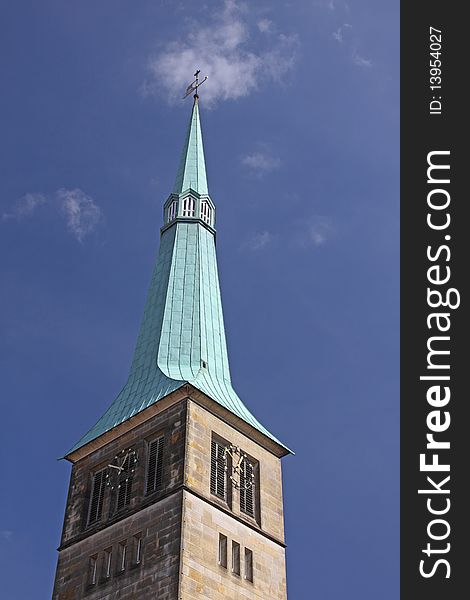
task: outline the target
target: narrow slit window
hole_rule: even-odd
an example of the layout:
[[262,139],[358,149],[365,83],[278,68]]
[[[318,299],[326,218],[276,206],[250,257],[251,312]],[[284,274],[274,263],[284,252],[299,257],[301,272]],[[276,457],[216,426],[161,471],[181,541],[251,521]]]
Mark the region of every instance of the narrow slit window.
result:
[[93,475],[88,518],[87,524],[90,525],[101,520],[105,487],[106,481],[106,470],[104,469],[97,472]]
[[95,585],[97,581],[97,570],[98,556],[94,555],[89,558],[89,568],[88,581],[89,585]]
[[163,472],[163,462],[164,440],[164,436],[160,436],[160,437],[150,442],[148,446],[147,482],[146,483],[146,495],[150,494],[162,488]]
[[232,541],[232,573],[239,576],[240,574],[240,545],[238,542]]
[[211,444],[211,464],[210,487],[211,493],[222,499],[227,500],[227,460],[225,448],[222,444],[212,439]]
[[251,582],[253,582],[253,553],[251,549],[245,548],[245,579]]
[[224,568],[227,568],[227,538],[224,534],[219,534],[219,541],[218,558],[218,564]]
[[127,550],[127,541],[123,541],[119,543],[118,552],[118,571],[121,572],[125,571],[126,566]]
[[211,225],[212,217],[212,210],[208,202],[204,200],[201,204],[201,217],[203,221],[210,225]]
[[183,199],[183,217],[194,217],[195,211],[195,199],[190,196],[187,197]]
[[173,220],[177,217],[178,207],[178,203],[176,200],[172,202],[171,203],[168,208],[168,222],[170,222]]
[[104,551],[103,566],[103,579],[108,579],[111,577],[112,563],[112,548],[109,548]]
[[134,536],[134,564],[137,565],[141,563],[142,557],[142,536],[140,533]]

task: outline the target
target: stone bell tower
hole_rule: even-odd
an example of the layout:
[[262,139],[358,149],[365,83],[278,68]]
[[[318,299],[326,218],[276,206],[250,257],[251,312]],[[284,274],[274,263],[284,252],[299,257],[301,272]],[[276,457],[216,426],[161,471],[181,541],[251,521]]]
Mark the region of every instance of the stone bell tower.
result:
[[281,458],[291,452],[254,418],[232,387],[226,343],[215,249],[215,206],[208,192],[198,101],[196,92],[183,152],[173,191],[165,203],[161,241],[128,380],[119,395],[95,425],[65,456],[72,468],[53,596],[54,600],[90,599],[229,600],[242,599],[287,600],[281,469]]

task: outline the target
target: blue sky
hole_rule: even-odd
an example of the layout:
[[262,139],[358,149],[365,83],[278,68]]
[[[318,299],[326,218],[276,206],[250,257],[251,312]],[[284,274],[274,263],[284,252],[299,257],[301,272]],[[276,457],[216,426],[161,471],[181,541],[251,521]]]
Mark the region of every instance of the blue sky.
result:
[[0,543],[3,597],[9,600],[50,598],[69,477],[69,464],[55,460],[80,438],[113,400],[127,376],[156,250],[164,202],[174,181],[191,106],[180,98],[196,67],[210,77],[201,90],[201,111],[210,193],[217,205],[218,257],[233,381],[242,398],[262,423],[297,453],[284,461],[284,471],[289,599],[354,600],[390,600],[398,597],[398,67],[399,53],[398,2],[321,0],[247,3],[101,0],[17,2],[3,3],[0,30],[0,70],[2,74],[0,158],[0,245],[1,283],[0,310],[3,425]]

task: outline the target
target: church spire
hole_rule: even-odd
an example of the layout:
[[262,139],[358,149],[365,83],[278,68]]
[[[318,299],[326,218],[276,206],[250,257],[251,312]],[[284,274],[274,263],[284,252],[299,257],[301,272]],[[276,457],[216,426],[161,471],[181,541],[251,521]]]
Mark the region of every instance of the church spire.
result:
[[[230,373],[218,276],[215,242],[215,207],[208,193],[197,92],[196,92],[180,165],[173,190],[164,206],[164,224],[161,230],[161,241],[128,380],[118,397],[97,423],[70,451],[68,455],[188,384],[197,392],[201,392],[206,400],[215,402],[219,411],[228,411],[227,419],[235,423],[243,422],[276,445],[282,455],[290,451],[261,425],[246,407],[232,386]],[[191,84],[196,91],[199,84],[196,73],[196,86]]]
[[195,93],[191,117],[183,150],[180,163],[173,190],[173,194],[180,194],[185,191],[190,189],[199,194],[204,195],[208,195],[208,188],[201,128],[198,103],[198,95]]

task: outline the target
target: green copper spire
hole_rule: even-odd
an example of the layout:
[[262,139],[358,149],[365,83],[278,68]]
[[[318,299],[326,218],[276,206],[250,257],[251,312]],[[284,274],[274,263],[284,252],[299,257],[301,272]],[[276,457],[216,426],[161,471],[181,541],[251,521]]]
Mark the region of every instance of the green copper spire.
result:
[[233,388],[231,381],[217,268],[215,241],[215,206],[208,195],[197,94],[196,94],[181,162],[173,192],[164,204],[164,224],[161,230],[161,241],[128,380],[121,392],[107,411],[90,431],[70,450],[69,454],[130,418],[188,383],[233,414],[281,446],[286,452],[290,451],[258,422],[246,407]]
[[194,101],[191,117],[178,171],[174,186],[173,193],[179,194],[186,190],[191,189],[196,192],[203,195],[208,195],[208,190],[202,136],[198,104],[198,98],[196,94]]

